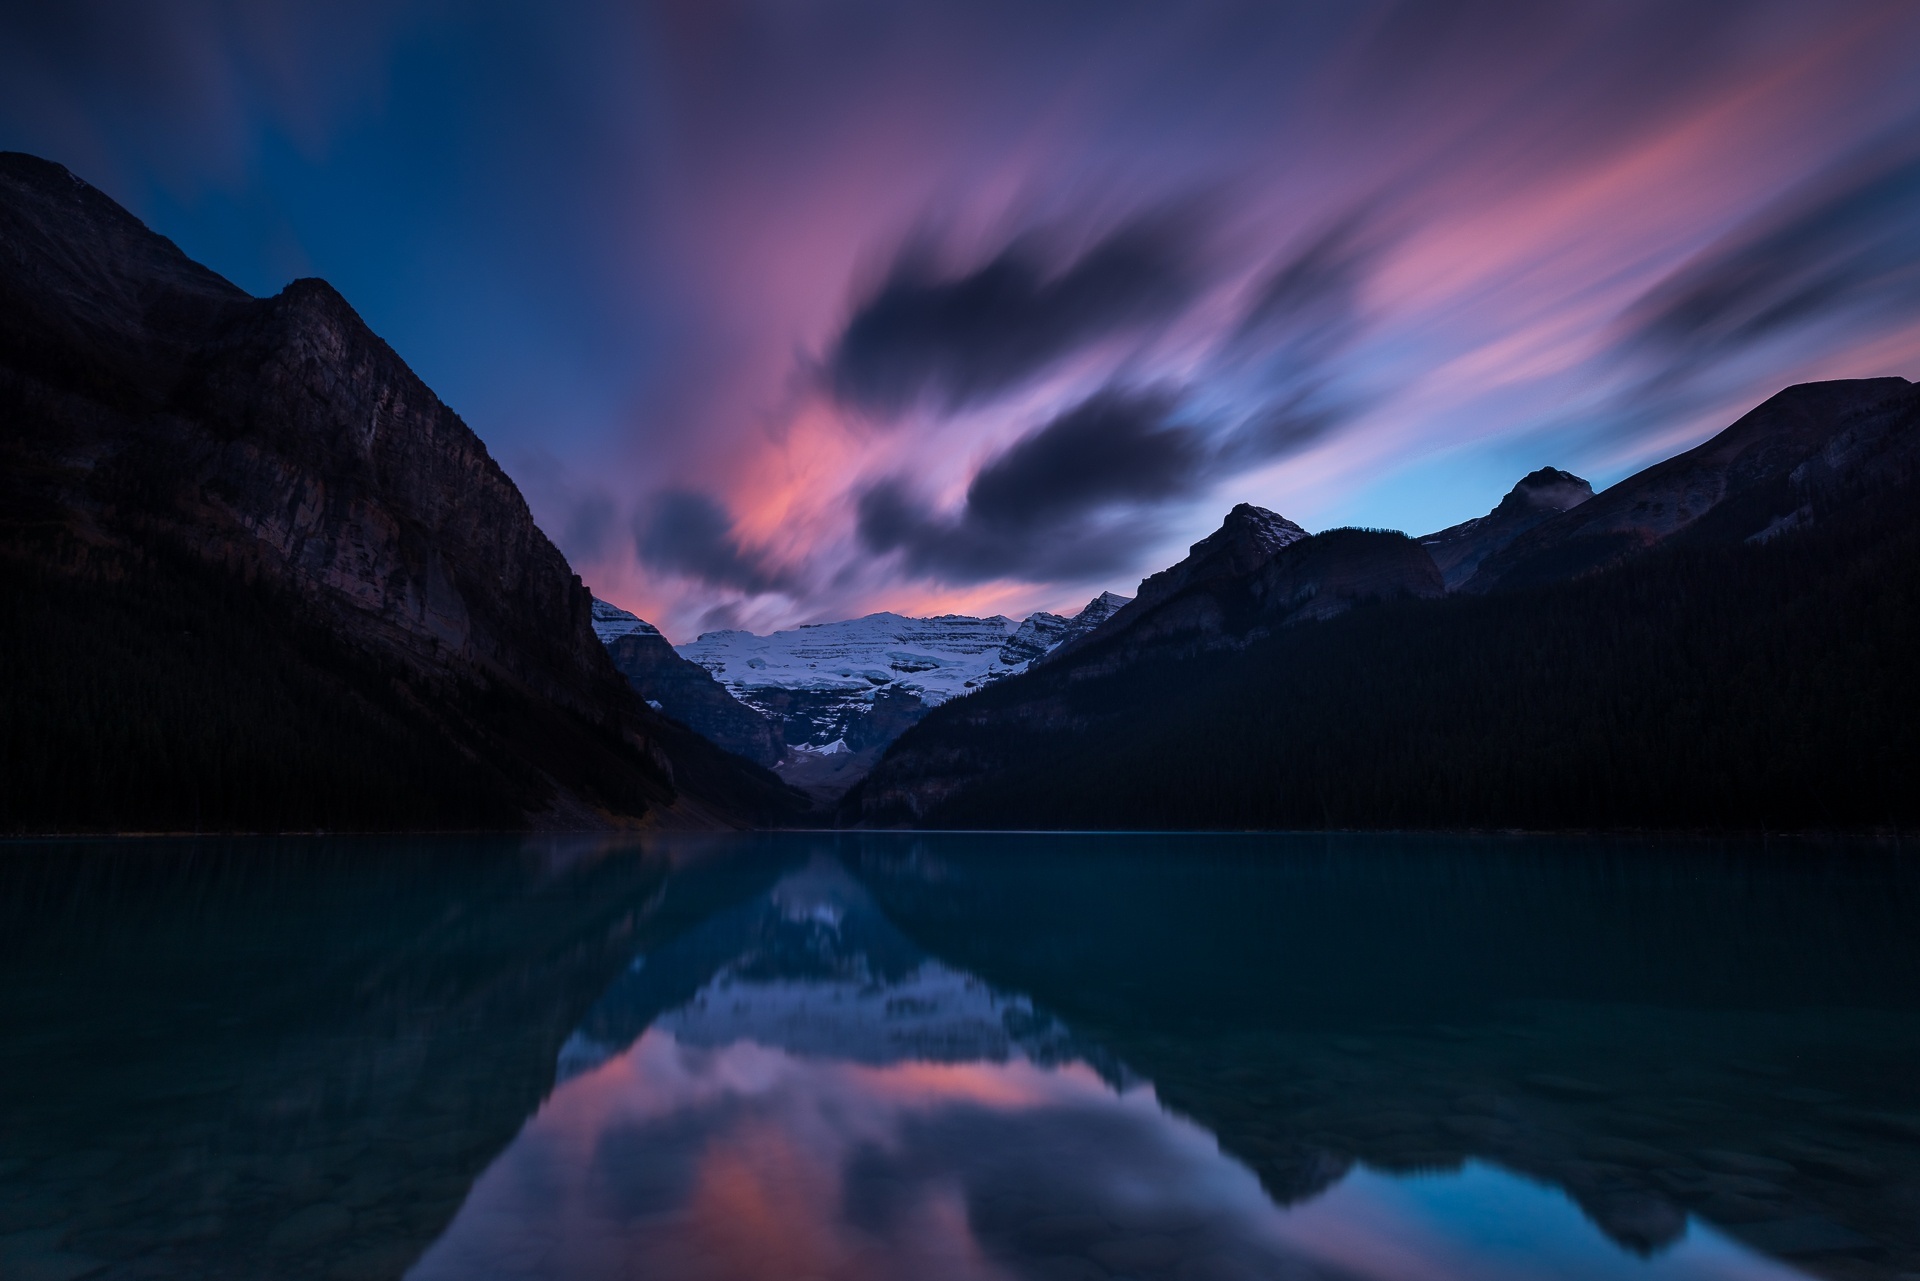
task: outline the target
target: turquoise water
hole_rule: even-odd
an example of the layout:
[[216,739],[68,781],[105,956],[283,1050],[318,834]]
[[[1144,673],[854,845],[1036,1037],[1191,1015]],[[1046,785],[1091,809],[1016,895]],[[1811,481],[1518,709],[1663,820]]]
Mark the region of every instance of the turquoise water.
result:
[[800,835],[737,837],[12,843],[0,859],[0,1277],[829,1278],[1899,1278],[1920,1270],[1920,862],[1892,847],[1501,839]]

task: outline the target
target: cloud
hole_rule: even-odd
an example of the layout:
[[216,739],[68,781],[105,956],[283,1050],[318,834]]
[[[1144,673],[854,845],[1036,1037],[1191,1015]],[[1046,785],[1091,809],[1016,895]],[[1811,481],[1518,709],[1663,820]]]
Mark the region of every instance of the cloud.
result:
[[1232,341],[1243,347],[1297,346],[1304,343],[1320,353],[1349,339],[1359,316],[1359,293],[1383,247],[1361,214],[1340,219],[1270,268],[1261,284],[1252,293]]
[[732,519],[721,504],[708,495],[692,490],[670,490],[657,495],[635,520],[636,549],[642,561],[652,567],[699,580],[711,586],[733,588],[751,594],[785,591],[793,586],[790,575],[741,545],[732,533]]
[[1172,317],[1189,301],[1195,286],[1190,255],[1197,232],[1191,215],[1164,213],[1130,222],[1105,236],[1061,269],[1051,269],[1036,236],[1019,238],[969,273],[942,278],[931,264],[932,253],[923,245],[911,246],[900,255],[880,287],[860,305],[830,348],[826,373],[832,392],[842,403],[881,414],[897,412],[924,398],[948,410],[987,400],[1032,378],[1081,347],[1108,336]]
[[1201,380],[1218,384],[1246,411],[1240,423],[1222,441],[1218,463],[1223,467],[1260,465],[1309,444],[1358,413],[1367,398],[1341,382],[1341,359],[1367,327],[1361,294],[1386,248],[1386,238],[1360,213],[1340,219],[1272,265],[1246,301],[1239,322],[1208,363]]
[[1920,149],[1904,139],[1900,146],[1875,150],[1818,178],[1715,245],[1644,295],[1625,317],[1624,351],[1655,363],[1655,381],[1677,379],[1790,332],[1826,323],[1871,320],[1891,310],[1909,311],[1920,285]]
[[904,566],[915,573],[957,583],[1004,577],[1078,577],[1117,569],[1160,532],[1146,515],[1153,507],[1198,493],[1209,479],[1211,446],[1200,428],[1174,421],[1175,401],[1166,393],[1134,393],[1108,389],[1068,410],[989,461],[972,477],[962,509],[951,517],[931,512],[898,477],[867,487],[857,504],[859,538],[874,553],[901,552]]
[[1338,359],[1364,328],[1359,299],[1380,244],[1357,216],[1342,220],[1275,262],[1241,302],[1240,319],[1199,358],[1184,381],[1142,390],[1111,386],[1072,406],[977,469],[958,512],[942,515],[896,476],[869,486],[857,498],[857,528],[861,544],[876,554],[900,553],[900,566],[917,576],[962,584],[1008,577],[1036,581],[1090,577],[1125,567],[1162,533],[1162,516],[1171,508],[1200,498],[1227,475],[1274,460],[1307,445],[1355,414],[1362,397],[1339,386]]
[[1169,423],[1173,402],[1167,395],[1135,395],[1108,390],[1076,406],[1000,454],[978,472],[969,486],[966,503],[969,517],[1006,528],[1044,528],[1115,502],[1152,502],[1189,492],[1205,465],[1205,446],[1193,430]]

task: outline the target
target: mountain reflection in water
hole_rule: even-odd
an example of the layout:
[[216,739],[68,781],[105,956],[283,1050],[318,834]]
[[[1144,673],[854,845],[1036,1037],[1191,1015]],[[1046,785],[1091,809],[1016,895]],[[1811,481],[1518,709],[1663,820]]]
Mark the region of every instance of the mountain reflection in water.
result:
[[777,884],[765,899],[738,907],[634,965],[593,1009],[562,1052],[559,1087],[479,1181],[446,1234],[409,1274],[413,1279],[677,1277],[686,1281],[752,1281],[759,1278],[1220,1278],[1790,1277],[1798,1275],[1700,1224],[1682,1224],[1650,1259],[1613,1243],[1563,1195],[1479,1161],[1444,1172],[1390,1175],[1326,1156],[1320,1192],[1292,1208],[1277,1205],[1252,1169],[1225,1152],[1207,1129],[1163,1106],[1152,1085],[1032,1006],[922,953],[895,929],[838,863],[822,856]]
[[1701,1277],[1913,1281],[1920,1259],[1920,866],[1899,846],[1496,838],[799,833],[795,835],[15,842],[0,852],[0,1280],[392,1281],[396,1278],[1033,1279]]

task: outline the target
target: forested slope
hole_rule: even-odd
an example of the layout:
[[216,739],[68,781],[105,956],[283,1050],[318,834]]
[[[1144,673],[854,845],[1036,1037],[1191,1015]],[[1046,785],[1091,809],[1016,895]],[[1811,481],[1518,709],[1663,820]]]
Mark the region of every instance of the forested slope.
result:
[[[1510,593],[1365,605],[1331,621],[1290,628],[1231,655],[1139,666],[1096,680],[1043,671],[956,703],[909,732],[854,799],[868,823],[1011,828],[1500,828],[1911,829],[1920,818],[1920,525],[1911,484],[1837,497],[1822,520],[1760,543],[1677,542],[1602,574]],[[895,798],[938,796],[916,814]],[[1006,711],[1021,707],[1020,733],[1006,734]],[[926,788],[926,776],[946,770],[951,786]],[[905,768],[917,770],[918,793],[900,787]]]

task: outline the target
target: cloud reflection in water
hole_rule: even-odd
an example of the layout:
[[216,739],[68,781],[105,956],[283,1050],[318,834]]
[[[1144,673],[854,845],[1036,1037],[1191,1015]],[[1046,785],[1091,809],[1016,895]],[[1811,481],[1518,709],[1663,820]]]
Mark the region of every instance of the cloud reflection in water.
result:
[[1030,1006],[916,951],[837,865],[815,862],[760,901],[721,916],[640,965],[604,997],[562,1057],[561,1084],[475,1186],[448,1231],[408,1274],[413,1278],[673,1278],[677,1281],[756,1281],[761,1278],[943,1281],[976,1278],[1455,1278],[1786,1278],[1796,1275],[1695,1222],[1673,1246],[1643,1260],[1609,1241],[1563,1194],[1484,1164],[1414,1177],[1332,1169],[1323,1194],[1287,1209],[1274,1204],[1251,1169],[1221,1151],[1212,1133],[1162,1107],[1155,1092]]

